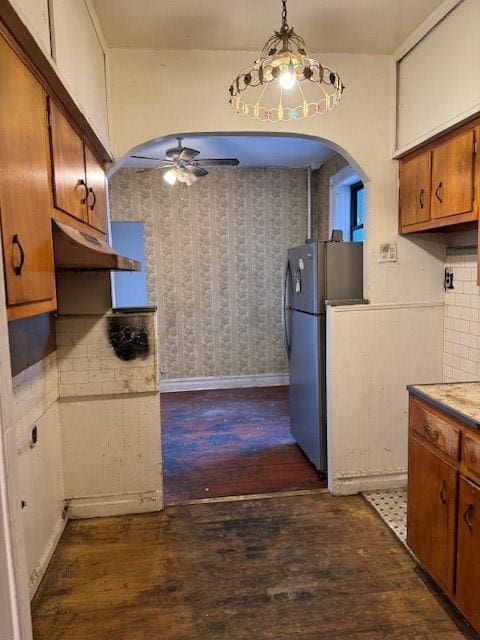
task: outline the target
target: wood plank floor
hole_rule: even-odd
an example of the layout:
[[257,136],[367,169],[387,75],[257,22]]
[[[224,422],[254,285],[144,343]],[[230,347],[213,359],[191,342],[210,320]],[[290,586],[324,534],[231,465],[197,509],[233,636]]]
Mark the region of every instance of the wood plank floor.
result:
[[167,502],[171,503],[185,500],[322,488],[327,485],[291,438],[288,408],[288,387],[241,389],[168,393],[161,395],[162,419],[162,438],[164,469],[164,489]]
[[164,513],[69,522],[33,604],[34,640],[396,640],[459,640],[473,637],[426,583],[410,556],[362,497],[332,498],[328,493],[301,496],[169,507]]

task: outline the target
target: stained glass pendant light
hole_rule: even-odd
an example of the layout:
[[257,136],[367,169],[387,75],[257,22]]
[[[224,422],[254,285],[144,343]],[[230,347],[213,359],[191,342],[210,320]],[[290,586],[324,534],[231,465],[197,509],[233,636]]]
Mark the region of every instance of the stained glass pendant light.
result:
[[310,118],[330,110],[340,101],[345,87],[336,71],[324,65],[310,56],[305,41],[287,23],[287,0],[282,0],[282,25],[265,44],[259,58],[241,72],[229,87],[230,103],[237,113],[255,119],[274,122]]

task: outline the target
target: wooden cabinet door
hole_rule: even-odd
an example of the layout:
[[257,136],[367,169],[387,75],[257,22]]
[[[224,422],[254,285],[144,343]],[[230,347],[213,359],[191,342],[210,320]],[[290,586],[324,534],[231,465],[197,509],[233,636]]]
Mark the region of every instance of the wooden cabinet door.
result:
[[460,483],[458,519],[457,574],[456,601],[459,607],[467,618],[476,629],[480,631],[480,488],[462,477]]
[[106,234],[107,228],[106,201],[106,183],[105,174],[103,168],[89,148],[85,146],[85,155],[86,177],[88,192],[87,204],[88,210],[88,224]]
[[430,217],[431,179],[431,152],[427,151],[410,159],[401,162],[400,167],[399,205],[400,209],[400,227],[402,228],[406,226],[428,221]]
[[447,141],[435,148],[432,153],[432,182],[431,215],[434,219],[473,212],[474,204],[474,131],[470,130]]
[[408,509],[407,543],[425,568],[446,591],[451,594],[454,587],[456,504],[458,473],[454,468],[433,453],[410,435],[409,450]]
[[88,222],[87,207],[87,190],[85,172],[84,143],[54,102],[50,100],[50,125],[54,203],[55,207],[67,213],[84,222]]
[[8,305],[14,305],[51,300],[52,304],[43,311],[55,307],[55,286],[51,222],[52,204],[49,171],[49,150],[46,96],[41,86],[3,38],[0,39],[0,208],[7,300]]

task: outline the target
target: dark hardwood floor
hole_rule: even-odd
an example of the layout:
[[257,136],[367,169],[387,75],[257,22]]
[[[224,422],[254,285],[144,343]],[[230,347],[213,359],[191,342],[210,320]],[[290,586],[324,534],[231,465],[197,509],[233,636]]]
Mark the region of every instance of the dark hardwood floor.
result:
[[298,496],[168,507],[163,513],[69,522],[33,604],[34,640],[458,640],[474,637],[425,581],[410,555],[360,496],[337,498],[318,493]]
[[165,498],[168,504],[186,500],[324,488],[326,484],[292,439],[289,428],[288,399],[288,387],[259,388],[168,393],[161,395],[162,435]]

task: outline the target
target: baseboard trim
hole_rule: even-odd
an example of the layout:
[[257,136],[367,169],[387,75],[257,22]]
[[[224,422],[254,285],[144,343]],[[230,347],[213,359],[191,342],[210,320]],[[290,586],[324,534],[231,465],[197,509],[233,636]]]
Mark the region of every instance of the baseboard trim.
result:
[[54,552],[64,531],[68,518],[60,515],[56,522],[49,541],[45,550],[36,566],[32,572],[29,581],[29,587],[30,599],[32,600],[48,567]]
[[337,478],[333,478],[330,483],[329,489],[332,494],[337,496],[346,495],[352,495],[366,491],[383,490],[402,488],[407,485],[407,472],[398,472],[398,473],[345,477]]
[[266,374],[261,374],[234,376],[210,377],[182,378],[163,380],[160,381],[160,392],[165,393],[183,391],[219,389],[243,388],[277,386],[284,386],[289,384],[289,378],[288,373],[268,373]]
[[163,497],[160,491],[150,491],[128,494],[121,494],[97,496],[78,498],[71,498],[67,500],[68,517],[72,519],[77,519],[146,513],[151,512],[160,511],[164,508]]

